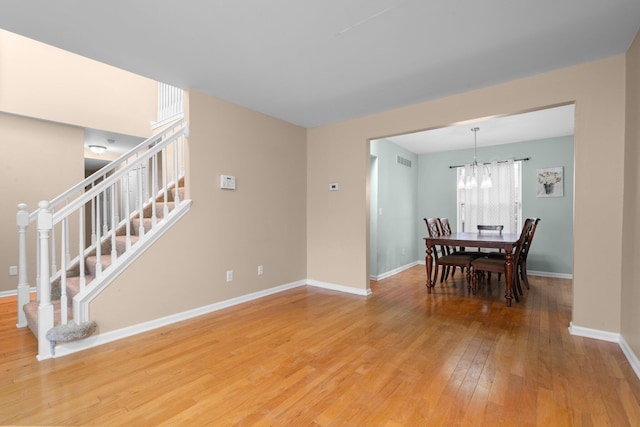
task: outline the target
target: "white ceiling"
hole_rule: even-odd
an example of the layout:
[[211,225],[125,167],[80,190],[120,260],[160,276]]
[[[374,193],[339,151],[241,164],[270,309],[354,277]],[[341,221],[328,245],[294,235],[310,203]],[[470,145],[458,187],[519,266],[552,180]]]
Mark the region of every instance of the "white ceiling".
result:
[[48,0],[25,0],[1,3],[0,27],[5,29],[185,89],[194,89],[302,126],[311,127],[383,111],[623,53],[628,48],[640,24],[640,0],[449,0],[325,0],[321,1],[275,0],[222,1],[218,0],[114,0],[110,1]]
[[477,147],[481,147],[518,142],[544,139],[561,136],[574,135],[574,104],[508,116],[482,119],[464,122],[441,128],[385,138],[406,149],[417,154],[421,154],[470,148],[474,146],[474,133],[471,129],[475,127],[479,128],[477,135]]

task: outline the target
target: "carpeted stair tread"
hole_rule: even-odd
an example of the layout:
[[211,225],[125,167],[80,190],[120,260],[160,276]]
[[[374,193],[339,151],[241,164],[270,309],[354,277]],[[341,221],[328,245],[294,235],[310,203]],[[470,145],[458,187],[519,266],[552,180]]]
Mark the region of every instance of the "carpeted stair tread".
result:
[[[37,336],[38,312],[39,302],[35,300],[31,300],[29,303],[25,304],[23,308],[27,321],[28,327],[36,337]],[[61,313],[60,301],[51,301],[54,309],[54,326],[61,324],[60,315],[61,317]],[[73,316],[71,307],[68,307],[67,313],[67,317],[68,321],[72,320]]]
[[[140,218],[134,218],[131,222],[131,231],[132,235],[139,235],[140,223]],[[143,220],[144,232],[147,233],[151,230],[152,226],[152,218],[143,218]]]
[[[85,262],[87,271],[90,275],[95,276],[96,272],[96,268],[98,261],[96,256],[90,256],[85,259]],[[101,255],[100,263],[101,263],[103,272],[108,266],[112,265],[111,264],[111,255]]]
[[[185,192],[184,191],[184,187],[179,187],[178,190],[179,199],[182,200],[184,200],[184,196]],[[176,189],[174,188],[172,188],[170,192],[172,201],[175,201],[176,197]]]
[[[118,256],[120,256],[126,252],[126,237],[127,236],[124,235],[120,236],[116,236],[116,249]],[[132,247],[139,239],[139,236],[135,235],[131,235],[130,238]]]
[[[166,203],[168,212],[171,212],[175,207],[175,202],[166,202],[168,203],[160,202],[156,202],[155,208],[156,216],[159,219],[164,218],[164,209]],[[144,210],[144,218],[151,218],[153,210],[153,205],[149,204]]]

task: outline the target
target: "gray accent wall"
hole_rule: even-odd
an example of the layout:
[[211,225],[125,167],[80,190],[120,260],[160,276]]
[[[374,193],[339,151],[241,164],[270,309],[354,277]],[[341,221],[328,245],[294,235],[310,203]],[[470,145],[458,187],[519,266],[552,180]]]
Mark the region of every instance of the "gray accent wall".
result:
[[[554,138],[493,146],[476,150],[478,161],[487,161],[529,157],[531,160],[522,163],[522,187],[523,217],[541,217],[528,260],[528,271],[552,275],[565,276],[573,274],[573,229],[574,143],[573,136]],[[473,149],[418,155],[410,154],[417,158],[415,171],[417,182],[417,212],[413,219],[404,217],[397,224],[393,224],[393,218],[385,218],[385,231],[382,231],[381,215],[378,219],[378,271],[371,275],[379,275],[407,264],[403,258],[397,256],[398,238],[391,230],[397,230],[403,237],[415,227],[416,232],[413,236],[415,260],[424,262],[424,244],[423,237],[427,236],[423,217],[448,217],[455,230],[456,224],[456,171],[448,166],[468,163],[473,160]],[[403,175],[381,165],[395,163],[395,153],[403,150],[389,141],[372,141],[372,153],[378,157],[379,188],[377,200],[378,206],[383,207],[383,218],[386,205],[393,211],[395,206],[404,209],[411,209],[411,201],[401,199],[412,196],[410,191],[397,191],[399,187],[412,188],[410,174]],[[537,169],[562,166],[564,171],[564,196],[553,198],[537,198]],[[381,188],[384,181],[385,192]]]
[[[371,185],[372,191],[377,185],[377,196],[371,195],[372,204],[371,211],[371,225],[377,225],[377,230],[371,230],[369,238],[377,240],[371,246],[370,276],[376,277],[415,262],[419,258],[415,242],[416,236],[420,233],[415,219],[418,211],[418,156],[386,140],[371,141],[371,155],[377,158],[377,168],[372,168]],[[411,168],[397,162],[397,154],[411,161]]]

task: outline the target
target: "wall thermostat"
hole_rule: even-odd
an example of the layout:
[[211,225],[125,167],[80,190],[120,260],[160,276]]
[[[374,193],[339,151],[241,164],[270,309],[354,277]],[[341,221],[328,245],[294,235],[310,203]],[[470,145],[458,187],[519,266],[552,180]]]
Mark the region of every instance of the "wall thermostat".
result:
[[224,175],[220,175],[220,188],[223,189],[228,189],[235,190],[236,186],[236,180],[235,176]]

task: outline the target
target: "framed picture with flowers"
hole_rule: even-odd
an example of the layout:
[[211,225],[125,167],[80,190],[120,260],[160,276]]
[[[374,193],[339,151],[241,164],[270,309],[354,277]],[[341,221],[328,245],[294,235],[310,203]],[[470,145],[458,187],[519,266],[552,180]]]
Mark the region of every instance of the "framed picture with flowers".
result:
[[564,185],[563,172],[563,166],[555,167],[537,169],[537,197],[563,197],[563,189]]

